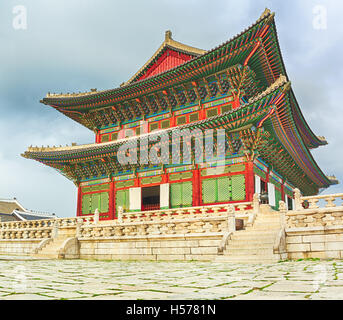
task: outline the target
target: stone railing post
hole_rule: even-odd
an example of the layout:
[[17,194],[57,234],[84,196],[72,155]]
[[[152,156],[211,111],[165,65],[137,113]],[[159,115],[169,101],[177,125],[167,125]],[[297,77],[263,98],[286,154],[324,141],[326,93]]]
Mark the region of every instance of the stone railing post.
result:
[[123,222],[122,213],[123,215],[123,208],[124,207],[120,206],[118,208],[118,222],[121,223]]
[[100,223],[99,222],[99,212],[98,208],[96,208],[94,214],[94,219],[93,223],[96,224]]
[[260,205],[259,196],[259,194],[258,193],[254,193],[253,196],[253,201],[252,205],[253,209],[253,214],[256,215],[258,214]]
[[58,233],[58,220],[55,220],[53,226],[51,234],[51,238],[55,239],[56,237],[57,239]]
[[280,216],[281,228],[284,229],[285,229],[286,225],[286,217],[287,209],[286,205],[284,201],[279,201],[279,208]]
[[295,210],[303,210],[303,208],[301,198],[301,193],[299,189],[297,188],[295,188],[294,191]]
[[235,209],[233,205],[231,204],[230,204],[227,209],[228,217],[228,226],[229,232],[235,232],[236,230],[235,212]]
[[81,228],[83,224],[83,220],[82,218],[78,218],[77,220],[76,227],[76,236],[77,238],[81,237]]

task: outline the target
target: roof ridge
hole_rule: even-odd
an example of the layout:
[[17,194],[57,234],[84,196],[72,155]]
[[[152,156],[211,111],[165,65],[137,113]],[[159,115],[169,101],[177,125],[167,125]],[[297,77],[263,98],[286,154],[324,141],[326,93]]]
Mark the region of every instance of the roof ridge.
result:
[[[134,77],[133,75],[129,80],[125,82],[117,88],[108,89],[84,93],[63,94],[49,93],[40,102],[45,104],[50,105],[46,100],[51,98],[64,99],[66,100],[77,97],[82,97],[96,95],[98,94],[111,92],[114,90],[119,90],[132,85],[136,85],[139,81],[130,82]],[[198,58],[203,55],[211,52],[216,50],[221,47],[233,41],[239,37],[259,23],[269,15],[270,19],[274,17],[275,13],[266,8],[258,19],[253,23],[240,32],[228,39],[224,41],[220,44],[206,51],[202,54],[195,58],[194,59]],[[141,81],[151,80],[151,78],[157,77],[168,72],[170,72],[175,69],[180,67],[181,65],[177,66],[162,72],[162,73],[155,75],[149,78],[143,79]],[[184,64],[186,64],[193,60],[193,59],[185,62]],[[137,71],[135,75],[141,70],[144,66],[138,71]],[[162,47],[163,43],[162,44],[156,52]],[[172,40],[176,43],[178,41]]]
[[[263,91],[255,96],[250,98],[247,103],[250,104],[260,99],[264,96],[267,95],[272,92],[276,89],[286,84],[286,85],[290,86],[291,82],[287,80],[286,76],[282,74],[280,74],[279,78],[274,81],[276,82],[273,83]],[[287,87],[286,89],[288,89]]]
[[130,84],[136,81],[138,76],[147,68],[160,53],[168,46],[178,50],[181,50],[186,52],[191,53],[194,55],[200,55],[205,54],[206,50],[201,49],[191,46],[185,44],[175,40],[172,37],[172,33],[169,29],[165,33],[165,38],[161,45],[159,47],[142,67],[137,71],[135,73],[132,77],[121,85],[122,86]]
[[53,213],[43,212],[31,210],[25,209],[25,211],[19,210],[15,210],[17,209],[13,210],[13,212],[21,213],[26,214],[40,216],[55,216],[55,214]]

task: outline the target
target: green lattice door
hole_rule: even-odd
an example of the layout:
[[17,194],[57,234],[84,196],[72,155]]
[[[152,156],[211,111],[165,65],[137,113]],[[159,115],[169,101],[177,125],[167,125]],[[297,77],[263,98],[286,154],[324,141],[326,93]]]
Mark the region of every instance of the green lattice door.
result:
[[82,198],[82,214],[94,214],[95,210],[98,208],[99,212],[102,213],[107,213],[109,209],[109,193],[107,192],[101,192],[103,193],[84,194]]
[[82,214],[90,214],[91,212],[91,195],[89,194],[85,194],[84,196],[83,194],[82,201]]
[[203,203],[206,204],[223,202],[245,200],[245,175],[234,175],[232,176],[226,176],[217,178],[203,179],[202,182],[202,195]]
[[236,201],[245,200],[245,175],[234,175],[231,177],[232,193],[232,201]]
[[217,186],[216,179],[206,179],[202,180],[202,195],[203,203],[206,204],[211,203],[215,203],[217,198]]
[[231,182],[229,178],[227,177],[221,177],[216,179],[217,181],[217,202],[225,202],[230,201],[231,191]]
[[109,193],[107,192],[102,192],[104,193],[100,193],[100,212],[103,213],[107,213],[109,210]]
[[129,198],[129,189],[125,189],[123,190],[118,190],[116,193],[116,213],[118,212],[118,208],[119,206],[123,207],[124,212],[125,211],[129,211],[129,205],[130,207]]
[[279,201],[283,200],[282,199],[282,195],[280,190],[279,192],[279,190],[275,188],[275,209],[278,210],[279,208]]
[[192,184],[191,180],[186,182],[178,183],[174,183],[170,184],[170,204],[172,208],[181,207],[188,207],[192,205]]

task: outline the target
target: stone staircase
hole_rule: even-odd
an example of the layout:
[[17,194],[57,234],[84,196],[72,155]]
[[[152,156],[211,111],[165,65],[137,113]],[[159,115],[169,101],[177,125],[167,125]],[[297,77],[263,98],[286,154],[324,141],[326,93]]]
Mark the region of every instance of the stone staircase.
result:
[[[59,228],[58,233],[55,237],[42,241],[34,251],[33,256],[37,258],[55,259],[68,258],[66,255],[67,247],[70,247],[70,245],[75,246],[75,242],[78,240],[75,237],[75,228],[65,228],[60,230]],[[71,254],[69,258],[74,258]],[[76,259],[78,254],[76,254]]]
[[271,263],[279,261],[281,258],[280,254],[275,254],[273,251],[274,242],[281,227],[279,212],[272,210],[269,206],[261,207],[261,210],[257,215],[253,226],[247,227],[243,230],[235,231],[226,245],[223,255],[218,255],[214,262],[250,263]]

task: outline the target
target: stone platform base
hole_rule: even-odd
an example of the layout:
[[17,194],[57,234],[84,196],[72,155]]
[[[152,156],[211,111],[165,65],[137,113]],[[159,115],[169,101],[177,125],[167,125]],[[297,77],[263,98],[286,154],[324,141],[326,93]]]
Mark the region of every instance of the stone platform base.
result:
[[145,239],[140,239],[112,240],[80,240],[80,259],[121,260],[188,260],[209,261],[214,260],[218,253],[218,249],[222,236],[215,236],[201,237],[197,236],[175,237],[165,237]]

